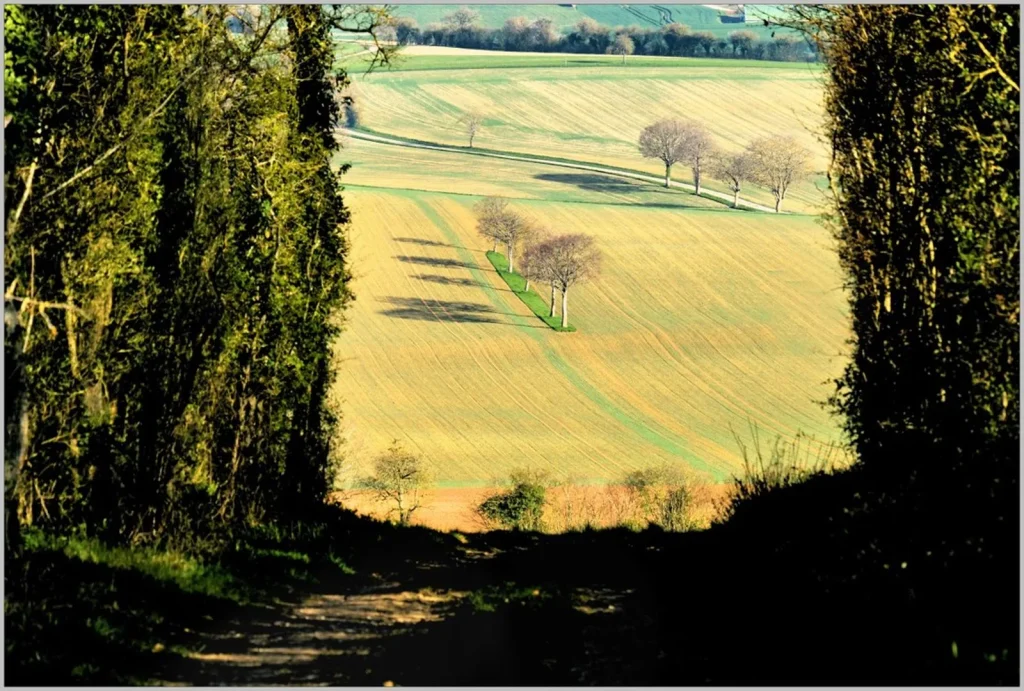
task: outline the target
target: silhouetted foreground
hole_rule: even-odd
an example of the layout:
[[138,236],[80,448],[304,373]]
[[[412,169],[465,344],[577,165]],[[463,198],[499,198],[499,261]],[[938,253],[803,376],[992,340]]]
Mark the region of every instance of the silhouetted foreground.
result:
[[994,483],[962,475],[919,475],[913,482],[874,479],[857,470],[762,495],[739,506],[731,522],[702,533],[596,531],[555,536],[524,533],[491,533],[466,537],[376,524],[330,508],[322,518],[328,529],[315,539],[249,540],[219,562],[245,596],[201,596],[129,570],[91,564],[49,550],[35,550],[7,568],[7,598],[33,602],[27,619],[7,618],[7,684],[109,683],[148,680],[197,684],[294,683],[433,685],[626,684],[1017,684],[1019,680],[1018,494],[1016,476]]

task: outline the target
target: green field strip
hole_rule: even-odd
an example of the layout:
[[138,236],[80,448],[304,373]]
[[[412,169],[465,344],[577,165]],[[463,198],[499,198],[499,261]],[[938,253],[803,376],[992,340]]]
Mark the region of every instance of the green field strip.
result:
[[549,305],[535,291],[525,289],[525,279],[517,273],[508,271],[508,263],[504,255],[489,250],[486,255],[498,274],[509,287],[532,312],[553,330],[561,332],[573,332],[577,329],[570,324],[563,328],[559,317],[550,314]]
[[[729,475],[712,466],[686,449],[686,442],[654,422],[645,420],[641,414],[635,412],[631,415],[592,385],[548,344],[546,337],[538,333],[533,329],[527,328],[522,331],[538,343],[551,366],[557,371],[582,394],[606,414],[624,427],[650,444],[671,455],[681,458],[697,469],[707,472],[717,481],[724,481]],[[473,255],[462,247],[460,238],[431,206],[414,195],[408,195],[456,249],[460,259],[468,265],[472,277],[481,284],[481,289],[495,308],[501,311],[509,311],[512,307],[489,284],[484,275],[475,265]],[[519,325],[528,326],[529,318],[516,315]]]
[[[768,78],[752,73],[757,70],[788,71],[820,74],[823,70],[822,66],[815,63],[805,63],[725,58],[707,58],[652,56],[628,56],[624,65],[621,57],[578,53],[551,53],[543,56],[498,54],[492,55],[467,54],[463,55],[415,55],[403,56],[399,52],[399,58],[393,66],[382,71],[383,74],[432,71],[537,69],[541,68],[584,69],[599,67],[613,67],[627,73],[635,69],[672,69],[682,71],[706,68],[742,70],[750,70],[752,74],[740,74],[740,79],[759,81]],[[706,77],[698,73],[682,74],[679,79],[701,79]],[[343,63],[348,56],[340,56],[338,62]],[[622,74],[621,78],[636,78]]]

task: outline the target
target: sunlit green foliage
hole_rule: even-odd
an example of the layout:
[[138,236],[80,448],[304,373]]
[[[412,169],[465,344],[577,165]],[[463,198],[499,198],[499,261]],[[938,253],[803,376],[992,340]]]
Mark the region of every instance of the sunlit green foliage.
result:
[[348,301],[345,226],[348,216],[331,163],[338,106],[333,94],[346,80],[333,74],[329,21],[319,6],[272,7],[245,18],[246,32],[231,33],[229,20],[241,21],[230,7],[132,6],[70,7],[5,7],[8,90],[6,94],[6,319],[8,504],[22,524],[84,527],[109,538],[135,542],[206,539],[233,526],[292,515],[321,501],[329,485],[333,412],[325,407],[325,393],[331,378],[329,343],[341,324],[339,311]]

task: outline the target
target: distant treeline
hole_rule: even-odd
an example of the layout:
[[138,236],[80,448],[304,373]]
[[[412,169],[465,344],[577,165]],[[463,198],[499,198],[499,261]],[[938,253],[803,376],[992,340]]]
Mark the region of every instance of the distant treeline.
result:
[[798,62],[816,61],[819,53],[811,43],[790,35],[781,35],[768,40],[760,40],[754,32],[747,30],[736,30],[723,39],[707,31],[693,32],[684,24],[672,23],[653,30],[636,26],[608,28],[589,18],[582,20],[564,34],[556,31],[551,20],[544,18],[531,21],[524,17],[510,17],[500,29],[490,29],[479,26],[479,15],[471,9],[463,8],[446,16],[442,23],[432,23],[421,29],[412,18],[398,17],[394,24],[394,39],[401,45],[412,44],[494,50],[556,52],[580,54],[629,54],[655,56],[713,57]]

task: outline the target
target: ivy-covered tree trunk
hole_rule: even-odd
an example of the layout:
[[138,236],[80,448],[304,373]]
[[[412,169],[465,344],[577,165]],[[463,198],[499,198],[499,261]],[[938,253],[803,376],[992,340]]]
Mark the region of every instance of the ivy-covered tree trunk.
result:
[[951,466],[1005,463],[1001,477],[1005,484],[1016,471],[1019,437],[1019,36],[1019,8],[1014,6],[836,6],[811,13],[811,24],[822,31],[830,78],[826,94],[829,136],[835,151],[830,177],[835,198],[834,227],[847,280],[854,337],[853,352],[835,400],[865,464],[915,472],[937,462]]
[[286,484],[290,489],[295,507],[312,506],[321,501],[330,489],[331,435],[335,415],[327,406],[327,395],[333,378],[331,343],[338,330],[336,319],[349,300],[347,259],[348,245],[344,230],[350,216],[340,193],[339,174],[331,166],[332,157],[339,147],[335,134],[340,111],[334,94],[349,83],[344,73],[334,78],[334,52],[329,23],[320,5],[293,5],[286,8],[290,50],[294,57],[296,77],[296,106],[292,144],[299,159],[312,170],[313,178],[302,210],[306,232],[299,249],[300,282],[304,285],[304,300],[298,320],[294,356],[303,366],[299,378],[301,403],[293,419]]

